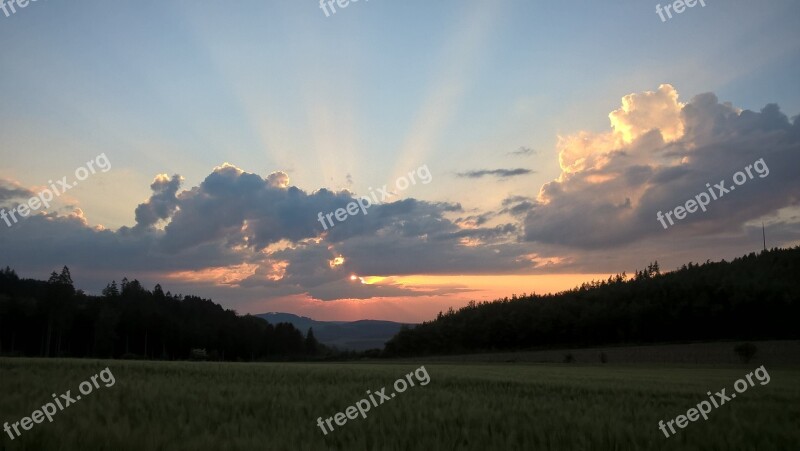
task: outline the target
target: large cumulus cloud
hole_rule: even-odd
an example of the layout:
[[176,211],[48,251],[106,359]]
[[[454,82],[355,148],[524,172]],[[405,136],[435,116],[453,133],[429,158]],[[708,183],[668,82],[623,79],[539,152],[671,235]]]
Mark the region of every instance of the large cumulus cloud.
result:
[[[419,290],[387,282],[375,282],[371,276],[500,272],[522,272],[533,265],[522,257],[527,251],[516,242],[518,227],[513,224],[465,227],[456,220],[447,219],[463,211],[459,204],[428,202],[411,199],[377,204],[333,227],[323,227],[317,216],[345,207],[357,197],[352,192],[321,189],[310,193],[290,184],[289,175],[278,171],[264,177],[226,163],[214,169],[198,186],[181,190],[182,176],[157,175],[150,187],[153,195],[135,209],[136,225],[115,230],[90,227],[83,217],[35,214],[11,229],[0,231],[0,239],[8,264],[39,270],[66,263],[110,279],[108,268],[123,274],[161,274],[175,280],[263,289],[266,297],[308,293],[319,299],[358,298],[444,294],[441,289]],[[452,287],[444,291],[457,292],[463,288]],[[349,279],[357,273],[356,284]]]
[[[562,172],[559,178],[542,187],[524,222],[526,241],[584,249],[603,249],[648,239],[668,238],[676,239],[724,233],[741,233],[748,222],[797,205],[800,198],[800,119],[789,120],[776,105],[768,105],[759,112],[743,111],[722,103],[712,94],[698,95],[686,104],[680,103],[675,88],[663,84],[657,91],[625,96],[622,108],[610,114],[612,130],[603,134],[581,133],[559,139],[559,153]],[[769,176],[757,176],[708,206],[708,211],[691,214],[666,230],[657,220],[657,212],[670,211],[721,180],[730,187],[733,175],[762,158],[769,170]]]

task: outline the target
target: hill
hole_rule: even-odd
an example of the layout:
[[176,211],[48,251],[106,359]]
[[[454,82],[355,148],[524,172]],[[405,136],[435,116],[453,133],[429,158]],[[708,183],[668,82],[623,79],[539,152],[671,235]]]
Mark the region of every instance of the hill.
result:
[[400,331],[403,324],[389,321],[371,320],[362,320],[350,322],[336,321],[319,321],[309,318],[286,313],[271,312],[263,314],[254,315],[271,323],[288,323],[305,333],[309,328],[313,328],[315,338],[324,345],[333,346],[343,350],[363,351],[370,349],[382,349],[387,341]]
[[309,359],[327,355],[328,351],[311,336],[306,336],[290,324],[283,322],[273,324],[250,315],[240,316],[212,301],[195,296],[165,293],[158,284],[152,291],[146,289],[136,280],[123,279],[120,287],[114,281],[104,289],[102,296],[91,296],[75,288],[68,268],[64,267],[59,275],[55,271],[47,282],[20,278],[14,271],[7,267],[0,271],[0,355],[58,357],[96,357],[160,359],[267,360]]
[[389,356],[435,355],[521,349],[680,342],[692,341],[798,339],[800,334],[796,319],[800,313],[800,247],[789,249],[776,249],[758,254],[753,253],[729,262],[707,262],[701,265],[690,263],[672,272],[662,274],[657,262],[630,278],[624,273],[600,282],[595,282],[554,295],[525,295],[477,304],[473,302],[457,311],[452,310],[414,328],[404,328],[387,345],[385,354]]

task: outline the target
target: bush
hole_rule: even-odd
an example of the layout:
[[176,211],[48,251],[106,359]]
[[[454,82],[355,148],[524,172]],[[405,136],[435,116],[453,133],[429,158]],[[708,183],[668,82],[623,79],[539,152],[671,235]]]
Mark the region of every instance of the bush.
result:
[[743,363],[749,363],[752,358],[754,357],[757,352],[757,348],[754,344],[750,343],[740,343],[733,348],[735,353]]
[[575,359],[573,355],[574,354],[568,353],[564,355],[564,363],[571,363],[575,362]]
[[190,360],[197,361],[203,361],[208,360],[208,355],[206,351],[206,349],[202,349],[194,348],[196,349],[191,349],[190,354]]

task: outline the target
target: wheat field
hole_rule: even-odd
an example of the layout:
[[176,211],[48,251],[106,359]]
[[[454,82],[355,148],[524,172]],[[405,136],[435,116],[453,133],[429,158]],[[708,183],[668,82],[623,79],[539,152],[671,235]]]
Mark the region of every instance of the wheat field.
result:
[[658,421],[672,419],[706,398],[705,392],[728,387],[759,365],[732,365],[721,368],[694,366],[627,366],[564,364],[499,364],[423,362],[431,381],[425,386],[416,385],[355,419],[324,435],[317,425],[317,417],[329,418],[385,386],[391,392],[393,382],[418,368],[420,363],[252,363],[160,362],[37,359],[0,359],[1,400],[0,421],[14,423],[52,399],[52,393],[78,392],[78,384],[107,367],[114,373],[115,385],[98,389],[54,416],[52,423],[37,424],[12,441],[5,432],[0,447],[4,450],[523,450],[628,450],[632,449],[731,450],[757,449],[761,451],[800,449],[800,434],[796,425],[800,416],[800,368],[769,368],[770,384],[757,385],[710,413],[708,421],[698,420],[667,439],[658,428]]

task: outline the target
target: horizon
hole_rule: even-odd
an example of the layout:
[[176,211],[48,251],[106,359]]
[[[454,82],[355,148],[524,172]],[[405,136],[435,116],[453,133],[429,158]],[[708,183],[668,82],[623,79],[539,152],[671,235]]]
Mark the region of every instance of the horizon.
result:
[[0,51],[6,82],[0,110],[0,266],[9,266],[28,278],[45,279],[54,268],[71,267],[76,285],[94,294],[121,276],[210,299],[239,313],[286,312],[323,321],[379,320],[420,323],[449,308],[524,293],[553,293],[659,262],[667,271],[691,261],[728,260],[761,248],[763,222],[770,248],[800,245],[800,183],[800,92],[795,85],[800,68],[799,3],[786,0],[763,5],[707,2],[679,13],[639,2],[581,5],[512,1],[486,2],[359,2],[331,10],[313,2],[250,4],[236,9],[216,2],[201,8],[178,1],[144,9],[138,4],[35,2],[0,16],[0,40],[11,43]]
[[[413,322],[365,317],[354,319],[321,319],[297,313],[284,311],[252,312],[246,312],[244,313],[236,311],[237,316],[251,315],[260,317],[266,315],[291,315],[298,318],[311,320],[317,322],[342,322],[349,323],[361,321],[389,321],[394,323],[411,325],[433,320],[436,317],[426,318],[421,321]],[[580,284],[560,290],[545,292],[527,292],[513,293],[499,298],[479,300],[469,300],[478,304],[486,302],[496,302],[505,299],[512,299],[526,296],[551,295],[558,295],[565,292],[580,288],[584,284],[590,284],[594,282],[603,282],[607,280],[605,276],[597,279],[585,280]],[[609,277],[624,275],[623,281],[631,281],[634,273],[636,272],[632,271],[629,275],[626,270],[625,272],[616,274],[610,274]],[[668,269],[660,268],[660,274],[665,275],[682,269],[679,267],[674,269]],[[774,247],[772,248],[764,248],[763,251],[785,250],[789,250],[792,248],[784,248]],[[25,280],[44,281],[34,278],[24,277],[23,275],[17,274],[21,279]],[[723,263],[728,261],[724,259],[710,260],[709,263]],[[193,293],[176,293],[177,296],[197,296]],[[702,262],[687,262],[683,265],[700,265],[705,264]],[[734,260],[758,253],[751,251],[752,252],[734,258]],[[216,299],[209,299],[216,304],[224,306],[223,303]],[[101,296],[101,293],[85,293],[91,296]],[[440,310],[437,314],[445,312],[447,310]],[[172,291],[167,288],[165,292],[169,293]],[[163,290],[164,288],[161,284],[157,283]],[[116,279],[109,283],[116,283]],[[653,264],[659,264],[656,260]],[[7,269],[15,270],[7,266]],[[81,287],[76,287],[76,289],[81,289]]]

